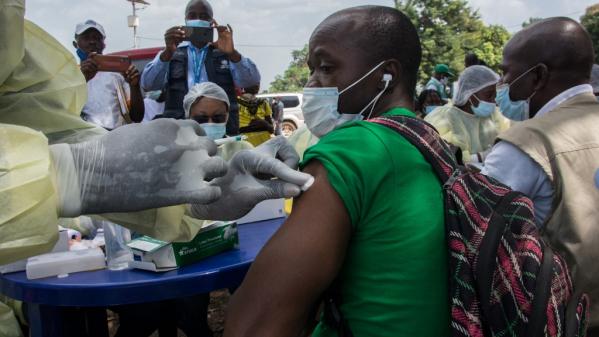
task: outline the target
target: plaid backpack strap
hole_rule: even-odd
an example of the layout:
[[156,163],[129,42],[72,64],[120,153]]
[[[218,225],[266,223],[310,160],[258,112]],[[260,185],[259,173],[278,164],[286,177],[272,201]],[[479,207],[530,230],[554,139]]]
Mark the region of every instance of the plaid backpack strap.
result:
[[405,116],[388,116],[370,119],[369,122],[379,124],[390,128],[397,132],[405,138],[418,149],[433,168],[442,183],[451,186],[459,173],[456,169],[458,165],[455,155],[448,144],[440,136],[434,127],[422,120],[413,117]]

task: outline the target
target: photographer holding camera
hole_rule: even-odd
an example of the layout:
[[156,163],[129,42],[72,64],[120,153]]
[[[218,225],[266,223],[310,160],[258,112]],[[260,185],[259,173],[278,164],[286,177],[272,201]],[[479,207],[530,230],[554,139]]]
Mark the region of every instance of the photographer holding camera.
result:
[[[233,32],[230,26],[219,26],[213,18],[213,11],[211,6],[206,0],[191,0],[186,7],[185,15],[186,25],[173,27],[167,30],[165,34],[165,49],[157,55],[154,60],[146,65],[141,78],[141,83],[144,90],[148,91],[165,89],[165,109],[163,117],[168,118],[183,119],[185,116],[183,108],[183,97],[194,84],[211,81],[217,84],[225,90],[231,103],[230,116],[227,125],[227,135],[235,135],[239,133],[239,123],[238,108],[236,101],[235,87],[242,88],[260,84],[260,75],[256,66],[250,59],[243,56],[235,49],[233,39]],[[215,28],[218,32],[218,40],[213,43],[213,32]]]

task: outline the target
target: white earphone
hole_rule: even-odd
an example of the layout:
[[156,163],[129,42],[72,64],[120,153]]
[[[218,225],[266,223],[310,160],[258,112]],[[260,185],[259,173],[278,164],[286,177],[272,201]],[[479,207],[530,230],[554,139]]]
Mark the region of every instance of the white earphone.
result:
[[382,81],[385,82],[390,82],[392,79],[392,75],[387,73],[383,75]]

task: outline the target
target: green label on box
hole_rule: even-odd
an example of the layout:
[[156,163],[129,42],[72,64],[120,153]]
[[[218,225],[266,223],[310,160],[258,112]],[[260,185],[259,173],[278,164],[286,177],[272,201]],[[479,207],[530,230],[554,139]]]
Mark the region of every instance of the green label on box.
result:
[[237,230],[237,224],[233,222],[226,223],[220,222],[201,230],[192,241],[183,243],[172,243],[173,250],[178,267],[179,266],[190,264],[206,257],[211,256],[230,249],[237,248],[239,242]]

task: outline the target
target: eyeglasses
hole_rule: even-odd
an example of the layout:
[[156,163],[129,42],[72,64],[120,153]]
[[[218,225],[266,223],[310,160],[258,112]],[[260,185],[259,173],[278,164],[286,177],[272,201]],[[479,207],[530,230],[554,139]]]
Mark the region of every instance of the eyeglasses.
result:
[[200,124],[212,122],[213,123],[225,123],[227,120],[227,115],[225,114],[217,114],[219,115],[214,115],[210,117],[201,115],[199,115],[191,117],[191,119],[195,120],[196,122]]

